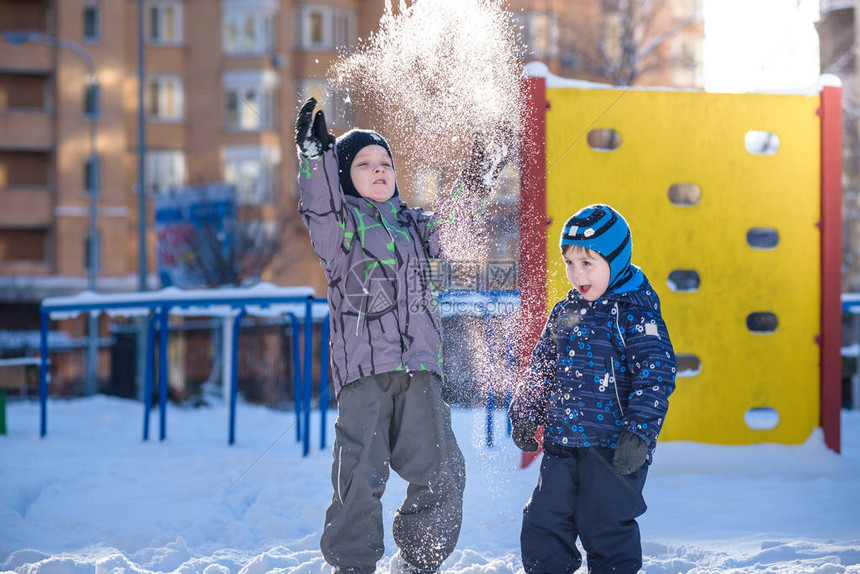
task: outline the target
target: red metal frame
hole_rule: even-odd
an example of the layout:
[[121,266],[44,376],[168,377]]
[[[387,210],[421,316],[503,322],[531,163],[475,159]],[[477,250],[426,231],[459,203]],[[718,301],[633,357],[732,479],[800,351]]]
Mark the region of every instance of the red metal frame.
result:
[[820,110],[821,124],[821,220],[819,225],[821,234],[821,303],[820,366],[820,419],[826,446],[837,453],[841,452],[841,303],[842,234],[841,221],[842,188],[841,183],[842,161],[842,132],[841,87],[826,86],[822,89]]
[[[548,223],[546,212],[546,116],[547,106],[545,77],[526,77],[520,82],[523,106],[520,160],[521,179],[520,184],[520,255],[519,288],[521,296],[521,336],[520,341],[521,371],[527,367],[531,352],[538,340],[546,320],[547,265],[546,242],[546,230]],[[522,467],[527,466],[537,455],[523,452]]]

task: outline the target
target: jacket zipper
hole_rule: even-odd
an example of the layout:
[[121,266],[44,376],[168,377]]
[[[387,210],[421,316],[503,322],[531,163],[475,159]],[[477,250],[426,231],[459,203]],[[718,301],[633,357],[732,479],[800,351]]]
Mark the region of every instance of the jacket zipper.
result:
[[[612,373],[613,385],[620,410],[623,418],[624,413],[619,394],[617,385],[617,381],[614,369],[614,361],[610,356],[610,362]],[[620,312],[617,301],[614,303],[616,328],[621,339],[622,347],[627,347],[619,323],[619,316]]]

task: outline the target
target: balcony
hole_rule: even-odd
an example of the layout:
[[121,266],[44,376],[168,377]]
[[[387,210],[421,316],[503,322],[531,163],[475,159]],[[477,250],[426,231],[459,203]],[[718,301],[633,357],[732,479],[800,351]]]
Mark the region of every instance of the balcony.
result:
[[52,48],[46,45],[30,44],[23,46],[14,46],[4,42],[0,38],[0,70],[7,72],[34,73],[48,73],[52,71],[54,66]]
[[42,228],[50,226],[53,220],[53,210],[54,194],[52,190],[44,186],[13,186],[0,189],[0,203],[3,207],[0,211],[0,228],[14,227],[19,228]]
[[53,112],[42,109],[29,109],[14,108],[10,109],[0,109],[0,149],[15,150],[52,150],[55,144],[54,122]]
[[[0,277],[5,277],[20,276],[25,277],[50,275],[53,271],[52,266],[49,262],[43,261],[9,261],[0,259]],[[3,300],[9,302],[9,290],[7,289]],[[22,293],[32,293],[32,291],[26,291],[22,290]],[[17,300],[30,300],[29,298],[25,299],[22,297]],[[35,302],[40,302],[42,298],[38,298]]]
[[48,260],[48,244],[50,232],[48,228],[34,229],[19,229],[14,228],[8,229],[0,228],[0,269],[5,274],[14,275],[28,272],[38,274],[47,270]]

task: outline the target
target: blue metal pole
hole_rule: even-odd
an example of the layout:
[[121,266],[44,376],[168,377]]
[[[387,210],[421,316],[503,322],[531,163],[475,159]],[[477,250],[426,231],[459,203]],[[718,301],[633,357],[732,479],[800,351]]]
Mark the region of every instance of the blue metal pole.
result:
[[290,319],[292,330],[293,379],[293,392],[296,420],[295,418],[296,436],[297,443],[301,440],[301,426],[300,422],[301,418],[301,370],[299,344],[299,340],[301,332],[297,317],[294,313],[286,313]]
[[232,350],[232,357],[230,391],[229,434],[228,444],[231,445],[235,443],[235,426],[236,408],[238,389],[238,355],[240,328],[241,322],[246,313],[245,308],[242,308],[234,319],[233,327]]
[[305,328],[304,347],[304,369],[303,373],[304,377],[303,392],[303,432],[302,436],[303,446],[303,456],[308,456],[310,449],[310,438],[309,434],[312,394],[312,376],[313,320],[312,311],[313,297],[308,297],[305,306],[305,311],[304,324]]
[[[494,443],[494,419],[495,401],[493,389],[492,378],[488,376],[487,381],[488,383],[486,405],[486,447],[493,447]],[[487,338],[488,360],[492,361],[494,346],[492,343],[493,335],[493,329],[491,317],[487,315],[486,319],[487,327]]]
[[330,327],[329,318],[327,315],[323,320],[321,332],[321,352],[320,359],[321,363],[320,386],[320,402],[319,407],[321,419],[321,436],[320,449],[326,448],[326,422],[329,403],[329,357]]
[[47,430],[47,405],[48,383],[48,343],[49,315],[45,312],[40,312],[40,351],[41,355],[40,360],[40,436],[45,437]]
[[154,376],[154,360],[155,336],[156,326],[158,322],[158,315],[154,312],[149,318],[147,330],[147,339],[145,357],[144,394],[143,398],[144,402],[144,419],[143,440],[148,441],[149,437],[150,421],[152,401],[153,380]]
[[169,315],[168,314],[169,309],[166,305],[161,308],[159,351],[159,392],[160,424],[160,440],[163,441],[166,437],[166,423],[167,391],[168,384],[167,369],[168,363],[167,352]]

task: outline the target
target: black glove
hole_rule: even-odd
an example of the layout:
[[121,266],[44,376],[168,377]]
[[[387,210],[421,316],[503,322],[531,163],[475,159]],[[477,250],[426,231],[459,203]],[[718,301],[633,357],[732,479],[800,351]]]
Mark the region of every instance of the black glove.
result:
[[493,187],[500,173],[516,154],[516,137],[507,129],[501,129],[496,133],[488,135],[478,133],[474,138],[468,165],[465,171],[467,181],[487,187]]
[[328,132],[324,113],[320,108],[314,116],[313,111],[317,103],[314,97],[309,97],[303,105],[296,119],[296,142],[299,153],[311,159],[318,158],[335,144],[335,137]]
[[537,429],[537,425],[532,419],[524,418],[516,418],[512,420],[512,431],[511,435],[513,440],[518,448],[525,452],[537,452],[539,445],[535,437]]
[[647,458],[648,452],[648,445],[641,437],[628,431],[623,431],[617,443],[613,460],[613,466],[621,475],[629,475],[636,471],[643,465]]

